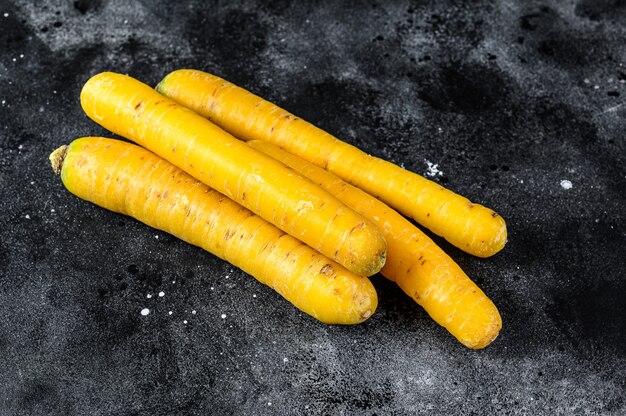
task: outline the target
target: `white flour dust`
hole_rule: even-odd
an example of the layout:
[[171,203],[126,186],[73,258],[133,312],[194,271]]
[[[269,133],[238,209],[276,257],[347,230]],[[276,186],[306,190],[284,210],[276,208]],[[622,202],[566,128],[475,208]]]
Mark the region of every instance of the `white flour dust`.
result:
[[424,160],[427,165],[427,170],[425,173],[426,177],[427,176],[431,177],[442,176],[444,172],[439,169],[439,164],[435,164],[425,159]]
[[563,189],[568,190],[572,188],[573,186],[572,182],[564,179],[560,181],[560,185]]

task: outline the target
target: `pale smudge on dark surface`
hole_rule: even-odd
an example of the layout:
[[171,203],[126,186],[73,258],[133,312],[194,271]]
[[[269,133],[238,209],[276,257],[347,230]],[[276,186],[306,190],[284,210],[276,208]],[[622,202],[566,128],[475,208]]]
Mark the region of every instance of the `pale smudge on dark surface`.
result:
[[[625,167],[626,65],[626,5],[623,1],[533,2],[365,2],[353,7],[341,2],[299,4],[283,1],[268,6],[246,1],[215,4],[171,2],[74,1],[34,2],[1,0],[0,5],[0,213],[0,415],[57,414],[163,415],[168,414],[442,414],[623,414],[626,410],[626,306]],[[499,338],[486,351],[472,352],[459,345],[394,285],[380,277],[373,278],[380,295],[380,309],[367,323],[354,327],[329,327],[311,320],[245,274],[210,255],[127,218],[104,211],[68,194],[48,166],[47,155],[56,147],[82,135],[108,135],[80,112],[78,91],[89,76],[104,70],[128,73],[154,85],[169,71],[183,66],[212,71],[257,92],[365,150],[424,174],[427,158],[445,173],[434,180],[499,211],[508,221],[510,242],[502,254],[480,261],[441,243],[500,308],[505,326]],[[563,190],[561,180],[571,180],[573,189]],[[164,290],[168,296],[145,298]]]

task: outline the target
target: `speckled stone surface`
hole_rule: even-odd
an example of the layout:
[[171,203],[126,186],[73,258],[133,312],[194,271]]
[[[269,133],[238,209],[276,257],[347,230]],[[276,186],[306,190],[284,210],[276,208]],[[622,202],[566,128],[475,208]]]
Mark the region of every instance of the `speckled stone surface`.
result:
[[[235,2],[15,1],[0,0],[0,415],[393,414],[626,415],[626,143],[626,2],[617,0],[461,2],[446,1],[302,2]],[[327,326],[314,321],[249,276],[209,254],[132,220],[103,210],[68,194],[46,161],[51,150],[82,135],[108,135],[81,113],[79,89],[91,75],[106,70],[128,73],[154,86],[171,69],[191,67],[213,72],[254,91],[365,150],[420,173],[427,173],[429,164],[438,164],[434,180],[500,212],[508,223],[510,240],[505,250],[489,260],[475,259],[436,239],[499,306],[505,325],[499,338],[484,351],[464,349],[394,285],[380,276],[373,277],[381,301],[377,313],[365,323],[354,327]]]

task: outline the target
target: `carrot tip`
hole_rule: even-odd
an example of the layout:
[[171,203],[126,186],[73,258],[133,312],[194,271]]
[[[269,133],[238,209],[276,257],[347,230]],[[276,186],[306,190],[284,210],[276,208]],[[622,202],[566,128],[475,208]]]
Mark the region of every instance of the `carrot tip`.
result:
[[492,343],[498,336],[500,332],[501,328],[501,324],[494,324],[485,332],[485,336],[481,339],[463,340],[459,339],[462,344],[471,349],[476,349],[474,350],[482,349],[486,347]]
[[67,145],[63,145],[57,149],[50,154],[49,159],[51,163],[53,171],[57,174],[60,174],[65,158],[67,153],[68,147]]

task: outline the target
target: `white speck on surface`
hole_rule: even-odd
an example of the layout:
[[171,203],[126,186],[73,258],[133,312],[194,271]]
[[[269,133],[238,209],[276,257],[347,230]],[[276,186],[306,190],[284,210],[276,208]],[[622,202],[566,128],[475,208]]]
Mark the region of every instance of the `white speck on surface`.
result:
[[148,294],[145,296],[149,299],[152,298],[152,294]]
[[20,58],[24,58],[24,54],[20,54],[19,56]]
[[440,126],[438,129],[438,133],[439,131],[440,133],[444,131],[443,130]]
[[522,180],[520,180],[520,183],[523,184],[525,182]]
[[142,309],[140,313],[141,313],[142,316],[147,316],[150,312],[151,311],[147,308],[143,308],[145,309]]
[[600,88],[599,85],[595,85],[593,88],[596,90],[598,90]]
[[441,176],[443,175],[443,173],[439,168],[439,164],[434,164],[426,159],[424,160],[427,165],[427,171],[425,174],[430,177]]
[[15,62],[18,60],[16,58],[12,58],[12,61]]
[[19,150],[23,149],[23,145],[21,143],[18,147]]
[[176,282],[177,281],[173,280],[172,283],[175,284]]
[[186,320],[184,320],[183,323],[186,324],[189,322]]
[[586,78],[585,80],[584,78],[584,83],[589,84],[590,82],[590,80]]
[[197,311],[196,313],[196,310],[192,310],[191,314],[192,313],[194,315],[196,315]]
[[154,236],[155,239],[159,239],[159,236],[157,235]]
[[27,219],[31,219],[30,215],[28,214],[26,214],[25,217]]
[[173,311],[169,311],[168,314],[168,315],[172,315],[173,313]]
[[210,290],[214,290],[214,287],[210,287]]
[[284,357],[283,360],[284,363],[287,363],[288,362],[288,358]]
[[6,104],[6,100],[2,100],[1,102],[3,106],[4,105]]
[[30,185],[34,185],[35,183],[36,182],[32,181],[31,180]]
[[226,319],[227,315],[225,314],[221,314],[221,318],[224,319]]
[[158,296],[161,297],[165,296],[165,293],[162,291],[158,293]]
[[255,298],[258,296],[255,294],[253,294],[252,297]]
[[40,108],[39,106],[39,111],[40,113],[44,112],[44,108],[42,105]]
[[560,181],[560,185],[563,189],[568,190],[572,188],[573,186],[571,181],[565,179]]
[[6,12],[2,15],[6,18],[7,17],[9,17],[9,13],[6,13]]
[[50,211],[52,213],[56,212],[54,211],[56,210],[52,208]]
[[270,406],[273,404],[270,402],[268,402],[267,405]]

